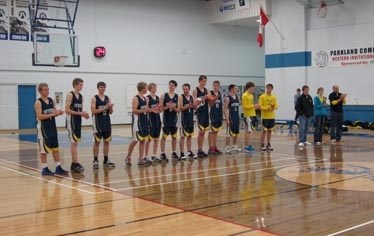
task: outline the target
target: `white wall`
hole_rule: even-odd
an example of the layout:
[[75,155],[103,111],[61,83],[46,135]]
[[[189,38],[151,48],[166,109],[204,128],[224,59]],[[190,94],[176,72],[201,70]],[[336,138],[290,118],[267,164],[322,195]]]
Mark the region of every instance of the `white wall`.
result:
[[[283,41],[275,28],[270,22],[265,26],[265,54],[275,54],[296,52],[305,51],[306,47],[305,30],[305,12],[304,7],[293,0],[272,0],[272,15],[271,19],[284,37]],[[276,113],[276,119],[293,119],[295,115],[293,96],[296,92],[296,88],[300,87],[305,84],[305,79],[306,67],[288,67],[284,68],[274,68],[265,70],[265,83],[272,83],[274,87],[273,93],[277,96],[279,107]]]
[[[372,37],[374,34],[374,16],[371,11],[374,9],[374,1],[368,0],[345,0],[343,5],[328,6],[328,12],[326,18],[318,18],[317,13],[317,9],[306,9],[300,4],[293,0],[281,0],[283,1],[272,0],[272,20],[284,36],[286,40],[281,40],[273,25],[270,24],[266,25],[265,40],[265,54],[273,54],[295,52],[313,51],[335,49],[374,47]],[[370,95],[372,93],[374,65],[366,66],[327,67],[323,68],[301,67],[290,67],[270,69],[266,69],[265,74],[265,82],[274,84],[274,92],[277,96],[279,101],[279,107],[277,114],[277,119],[293,119],[294,115],[294,107],[293,98],[296,88],[301,87],[305,84],[310,86],[310,92],[313,96],[319,86],[324,87],[326,95],[331,92],[332,85],[336,84],[340,85],[341,91],[348,93],[348,104],[373,104],[373,100]]]
[[[126,106],[127,102],[136,92],[132,94],[126,94],[126,84],[134,85],[141,80],[148,82],[155,82],[160,85],[165,84],[171,79],[176,79],[179,83],[190,82],[194,87],[197,83],[198,74],[207,74],[210,82],[214,79],[220,79],[223,84],[236,83],[241,85],[250,80],[259,85],[263,85],[264,68],[263,49],[258,48],[256,41],[257,30],[230,26],[210,25],[206,15],[205,2],[200,0],[178,0],[174,1],[154,0],[129,0],[125,1],[115,0],[97,1],[81,0],[76,23],[76,31],[79,36],[79,43],[81,59],[81,68],[31,67],[32,43],[27,42],[0,41],[0,49],[5,56],[0,57],[0,83],[49,83],[51,95],[58,91],[64,92],[64,96],[71,88],[71,82],[74,77],[82,77],[85,81],[83,93],[85,100],[85,108],[89,110],[89,98],[96,93],[96,83],[101,80],[107,82],[107,93],[112,99],[115,104],[116,110],[112,118],[114,123],[130,123],[130,117],[126,114],[129,110]],[[100,60],[93,57],[92,53],[94,46],[106,46],[107,56]],[[15,117],[16,114],[5,113],[0,115]],[[58,125],[64,126],[63,119],[58,119]],[[7,127],[5,128],[18,128],[18,126]],[[90,124],[90,120],[83,123]]]
[[[374,16],[372,12],[374,8],[374,1],[368,0],[345,0],[344,4],[328,7],[328,13],[326,18],[318,18],[316,10],[309,10],[307,13],[308,25],[307,38],[308,50],[321,50],[366,47],[374,47],[373,41],[374,31]],[[360,104],[373,104],[372,93],[374,66],[370,65],[367,66],[351,66],[341,67],[307,68],[307,77],[313,93],[314,93],[319,86],[325,87],[326,94],[331,92],[332,85],[336,84],[340,85],[341,91],[348,93],[347,104],[354,104],[356,100]]]

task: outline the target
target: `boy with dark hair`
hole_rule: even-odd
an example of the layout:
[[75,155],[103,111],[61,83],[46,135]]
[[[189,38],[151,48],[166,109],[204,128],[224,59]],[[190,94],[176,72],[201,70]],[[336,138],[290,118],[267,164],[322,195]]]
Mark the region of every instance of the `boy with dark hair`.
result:
[[162,95],[160,99],[161,109],[163,112],[163,130],[162,128],[163,133],[161,141],[161,154],[160,159],[165,161],[169,161],[165,153],[165,142],[168,135],[171,135],[172,139],[172,159],[178,160],[179,158],[176,152],[177,132],[178,112],[179,114],[178,101],[178,94],[174,93],[178,83],[174,80],[169,80],[169,92]]
[[250,152],[255,151],[254,147],[250,144],[250,135],[256,128],[258,124],[258,122],[255,109],[259,109],[259,105],[254,103],[254,96],[255,84],[252,82],[248,82],[245,87],[245,91],[242,96],[242,108],[244,115],[245,128],[244,139],[244,149],[246,152]]
[[[259,103],[261,111],[261,115],[263,130],[261,134],[261,150],[264,151],[268,150],[273,152],[273,148],[270,143],[272,134],[272,131],[275,125],[275,111],[278,107],[277,99],[276,98],[272,93],[273,89],[273,85],[271,84],[267,84],[266,87],[266,92],[260,96],[259,101]],[[267,143],[265,147],[265,144],[265,135],[267,139]]]
[[208,93],[206,87],[207,77],[204,75],[200,75],[198,81],[199,81],[199,85],[193,92],[194,102],[195,100],[196,111],[197,125],[198,123],[199,131],[197,141],[198,146],[197,157],[202,158],[202,157],[206,157],[208,156],[203,150],[203,146],[205,133],[209,128],[209,112],[208,108],[207,97]]
[[186,139],[187,148],[187,155],[189,158],[193,158],[195,156],[191,150],[191,144],[192,138],[194,131],[194,118],[193,120],[194,112],[194,105],[193,98],[190,94],[190,84],[186,83],[182,85],[183,93],[180,97],[179,102],[180,111],[181,115],[180,140],[180,160],[185,160],[186,158],[185,154],[184,153],[184,149],[185,137],[187,140]]
[[295,107],[296,110],[298,115],[300,124],[299,127],[300,131],[299,132],[299,147],[303,147],[307,145],[310,145],[311,143],[307,141],[307,133],[309,128],[309,124],[313,115],[313,109],[314,111],[313,103],[313,99],[309,94],[309,87],[305,84],[302,88],[302,93],[298,99],[296,104]]
[[208,134],[209,145],[209,149],[208,154],[213,154],[218,155],[223,153],[218,149],[217,144],[218,133],[221,128],[222,128],[223,112],[223,105],[222,96],[219,90],[220,90],[220,81],[216,80],[213,83],[213,90],[210,91],[211,95],[214,98],[211,100],[209,100],[209,104],[210,110],[209,114],[210,120],[210,130]]
[[[239,107],[239,97],[237,96],[238,90],[237,86],[232,84],[230,85],[229,86],[229,94],[225,99],[225,117],[227,125],[227,129],[229,136],[231,136],[226,138],[226,153],[230,153],[230,154],[234,153],[241,152],[241,149],[237,147],[237,140],[239,133],[240,126]],[[231,137],[233,141],[233,145],[231,149],[230,144],[230,138]]]
[[112,139],[111,132],[111,123],[110,116],[113,112],[113,104],[108,96],[105,95],[106,85],[104,82],[98,82],[97,85],[98,94],[94,96],[91,100],[91,106],[93,129],[94,142],[93,147],[93,154],[94,158],[93,165],[93,169],[99,169],[98,155],[100,143],[103,138],[103,153],[104,157],[103,166],[109,168],[114,168],[115,164],[109,161],[108,157],[109,151],[109,144]]

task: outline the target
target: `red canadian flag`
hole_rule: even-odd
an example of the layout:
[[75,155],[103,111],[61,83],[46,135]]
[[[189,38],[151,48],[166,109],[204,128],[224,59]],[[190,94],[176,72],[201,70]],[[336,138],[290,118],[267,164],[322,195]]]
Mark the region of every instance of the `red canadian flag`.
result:
[[260,6],[260,14],[259,31],[257,36],[257,40],[259,47],[262,47],[264,39],[263,36],[263,32],[262,28],[269,22],[269,18],[266,15],[262,8]]

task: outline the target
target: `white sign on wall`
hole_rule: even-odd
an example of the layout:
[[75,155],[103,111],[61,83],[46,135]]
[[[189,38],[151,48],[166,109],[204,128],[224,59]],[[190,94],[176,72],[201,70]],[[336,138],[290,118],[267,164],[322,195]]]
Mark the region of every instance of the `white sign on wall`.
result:
[[318,50],[312,51],[312,67],[319,68],[330,67],[334,67],[359,66],[363,66],[374,65],[374,47],[357,47],[355,48],[338,49],[322,50]]
[[221,2],[219,5],[218,11],[221,13],[226,13],[235,11],[249,8],[249,1],[251,0],[221,0]]

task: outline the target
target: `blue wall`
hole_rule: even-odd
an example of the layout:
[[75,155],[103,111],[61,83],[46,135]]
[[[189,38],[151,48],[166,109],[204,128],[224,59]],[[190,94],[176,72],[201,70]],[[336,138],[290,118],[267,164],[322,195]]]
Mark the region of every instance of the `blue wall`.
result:
[[344,108],[344,120],[356,121],[369,122],[374,122],[374,105],[345,105]]

